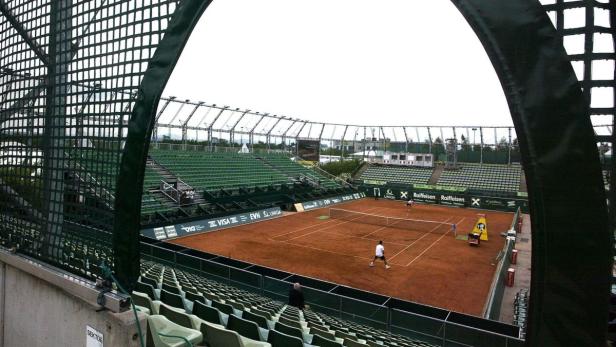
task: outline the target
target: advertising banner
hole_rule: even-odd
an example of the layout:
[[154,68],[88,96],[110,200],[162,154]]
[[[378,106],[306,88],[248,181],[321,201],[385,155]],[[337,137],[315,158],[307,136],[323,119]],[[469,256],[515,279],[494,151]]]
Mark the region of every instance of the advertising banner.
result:
[[226,228],[274,218],[282,215],[282,210],[278,207],[266,209],[216,218],[196,221],[141,230],[142,235],[159,240],[162,240],[217,230],[222,228]]
[[[315,209],[321,208],[340,203],[360,199],[366,197],[366,193],[361,192],[356,193],[348,194],[330,198],[315,200],[302,203],[303,211],[307,211]],[[300,211],[298,208],[297,210],[299,213]]]
[[469,202],[468,207],[482,209],[495,210],[515,212],[519,206],[523,212],[528,213],[528,201],[523,199],[505,198],[496,197],[476,196],[469,196]]
[[457,189],[443,190],[430,190],[418,189],[418,187],[427,188],[443,188],[443,186],[421,185],[413,185],[413,188],[387,184],[389,185],[363,185],[362,189],[368,197],[377,197],[382,199],[403,200],[405,201],[411,199],[420,203],[440,204],[449,206],[464,207],[502,211],[515,212],[519,206],[524,213],[528,213],[528,203],[527,199],[521,198],[511,198],[480,196],[471,195]]
[[439,196],[439,203],[443,205],[457,206],[462,207],[466,206],[466,198],[464,195],[454,194],[444,193],[438,194]]

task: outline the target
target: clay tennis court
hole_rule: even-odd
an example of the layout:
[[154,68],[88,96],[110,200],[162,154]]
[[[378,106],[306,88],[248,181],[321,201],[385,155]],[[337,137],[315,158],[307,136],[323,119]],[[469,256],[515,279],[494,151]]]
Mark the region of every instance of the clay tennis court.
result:
[[[402,201],[363,199],[331,207],[377,215],[443,222],[448,224],[433,223],[435,229],[429,232],[361,223],[360,220],[328,218],[328,208],[301,213],[294,213],[272,220],[176,239],[171,242],[216,254],[311,277],[317,278],[377,293],[475,315],[481,315],[495,269],[494,260],[504,245],[504,239],[499,234],[509,228],[513,217],[513,213],[508,213],[418,204],[409,210]],[[448,223],[456,223],[458,235],[464,235],[473,229],[478,213],[486,214],[490,241],[483,241],[479,247],[470,247],[466,241],[455,238]],[[378,260],[373,268],[368,266],[374,255],[374,250],[378,240],[383,240],[386,256],[392,268],[386,270],[382,262]]]

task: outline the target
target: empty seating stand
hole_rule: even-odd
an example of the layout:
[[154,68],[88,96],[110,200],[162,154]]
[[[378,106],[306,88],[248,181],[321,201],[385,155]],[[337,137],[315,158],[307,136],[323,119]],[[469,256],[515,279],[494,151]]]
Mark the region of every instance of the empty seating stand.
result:
[[158,150],[150,149],[150,156],[158,163],[163,166],[192,187],[202,190],[214,190],[222,188],[228,188],[258,186],[266,186],[272,184],[284,184],[289,182],[289,178],[258,160],[250,154],[179,151]]
[[296,177],[304,176],[324,187],[330,189],[341,188],[341,185],[335,181],[321,173],[298,163],[292,160],[287,156],[283,154],[271,153],[273,154],[264,154],[260,156],[265,162],[274,168],[284,173],[288,176]]
[[224,284],[199,275],[148,261],[142,261],[140,277],[136,288],[149,292],[145,293],[134,290],[132,297],[137,308],[148,315],[148,342],[150,346],[183,346],[186,340],[197,345],[263,347],[345,346],[349,347],[366,346],[434,346],[428,343],[309,310],[302,311],[278,301]]
[[495,191],[516,192],[519,190],[522,171],[520,164],[505,165],[491,164],[461,163],[459,168],[454,170],[444,170],[437,183],[441,185],[463,187],[471,189]]
[[384,181],[389,183],[408,184],[427,184],[432,174],[433,170],[432,168],[426,168],[399,166],[371,165],[364,171],[360,177],[361,180],[373,180]]

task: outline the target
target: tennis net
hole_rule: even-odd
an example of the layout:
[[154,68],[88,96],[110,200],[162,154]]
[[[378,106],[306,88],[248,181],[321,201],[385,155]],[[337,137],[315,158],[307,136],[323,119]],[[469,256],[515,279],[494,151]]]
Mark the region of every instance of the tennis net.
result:
[[442,234],[445,232],[451,232],[455,237],[456,231],[455,223],[436,221],[414,219],[391,217],[335,208],[329,208],[329,217],[333,219],[337,219],[372,225],[423,232],[428,233],[435,233]]

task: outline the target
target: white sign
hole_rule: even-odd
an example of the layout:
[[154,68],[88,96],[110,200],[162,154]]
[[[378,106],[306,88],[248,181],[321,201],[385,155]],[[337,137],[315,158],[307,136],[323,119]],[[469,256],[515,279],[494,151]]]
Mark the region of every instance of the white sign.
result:
[[103,334],[95,329],[88,325],[86,327],[86,347],[102,347],[104,346],[103,339]]

